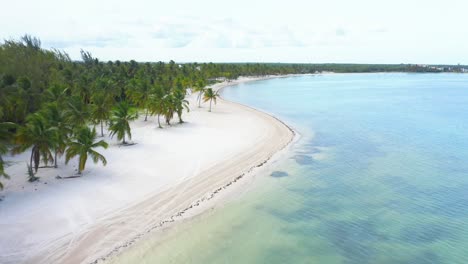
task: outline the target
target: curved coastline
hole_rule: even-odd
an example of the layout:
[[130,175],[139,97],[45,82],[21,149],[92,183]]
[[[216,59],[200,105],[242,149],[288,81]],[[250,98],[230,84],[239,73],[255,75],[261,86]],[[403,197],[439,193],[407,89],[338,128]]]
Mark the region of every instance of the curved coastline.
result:
[[[194,176],[164,191],[156,193],[113,214],[100,219],[92,227],[85,230],[73,238],[73,245],[66,240],[57,242],[53,248],[48,248],[48,254],[39,256],[33,258],[31,263],[100,263],[116,257],[125,249],[133,245],[148,234],[169,228],[184,219],[189,219],[206,211],[213,206],[207,203],[219,194],[247,176],[251,176],[258,168],[262,167],[278,153],[292,143],[298,134],[292,128],[276,117],[248,106],[220,98],[219,103],[228,106],[236,111],[245,112],[270,126],[268,133],[259,138],[257,144],[244,152],[233,156],[228,160],[222,161]],[[218,90],[241,83],[285,76],[269,76],[260,78],[242,78],[238,81],[227,83],[216,84],[213,88]],[[215,205],[221,204],[220,199],[214,200]]]
[[[206,196],[197,199],[194,203],[173,215],[168,219],[162,221],[156,225],[149,228],[143,233],[139,234],[134,238],[115,248],[110,252],[104,256],[92,262],[94,264],[106,261],[115,257],[125,249],[135,244],[142,237],[158,229],[161,231],[165,228],[179,220],[183,220],[185,214],[190,210],[194,210],[198,209],[198,211],[186,217],[187,218],[191,218],[197,215],[202,214],[208,210],[210,206],[203,207],[206,203],[214,198],[217,198],[216,195],[230,187],[235,183],[247,176],[251,176],[254,170],[263,166],[269,162],[274,156],[289,146],[292,142],[296,141],[299,134],[290,126],[275,116],[271,114],[240,103],[227,100],[221,97],[219,101],[237,106],[238,107],[246,109],[255,114],[264,116],[272,119],[286,128],[290,133],[289,140],[275,151],[271,153],[258,163],[246,168],[244,172],[212,191]],[[241,83],[250,82],[276,78],[293,77],[292,75],[285,75],[283,76],[272,76],[253,78],[248,77],[242,78],[238,81],[215,84],[212,88],[220,92],[224,89]]]

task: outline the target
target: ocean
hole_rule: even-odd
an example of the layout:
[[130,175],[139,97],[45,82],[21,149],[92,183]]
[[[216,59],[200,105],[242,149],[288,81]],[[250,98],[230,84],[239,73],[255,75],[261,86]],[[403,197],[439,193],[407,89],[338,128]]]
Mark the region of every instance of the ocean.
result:
[[291,126],[302,136],[290,149],[290,153],[271,170],[255,178],[254,187],[229,203],[169,231],[164,240],[150,238],[138,243],[116,259],[116,263],[324,263],[330,264],[401,263],[421,264],[428,263],[468,264],[468,75],[453,74],[374,73],[370,74],[329,74],[271,79],[241,84],[223,89],[222,96],[226,99],[248,105],[276,116]]

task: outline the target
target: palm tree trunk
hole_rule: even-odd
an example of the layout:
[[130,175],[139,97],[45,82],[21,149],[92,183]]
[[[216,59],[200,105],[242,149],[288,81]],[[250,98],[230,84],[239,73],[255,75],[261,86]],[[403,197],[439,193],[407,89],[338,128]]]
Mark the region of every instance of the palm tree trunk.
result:
[[160,116],[158,113],[158,127],[161,128],[162,128],[160,121]]
[[180,125],[182,123],[184,123],[184,120],[183,122],[181,115],[182,117],[182,111],[178,111],[178,116]]
[[39,167],[40,159],[40,155],[39,150],[35,149],[34,154],[34,164],[35,172],[37,173]]
[[81,175],[82,173],[82,168],[81,170],[82,166],[82,155],[83,154],[79,155],[78,164],[78,175]]
[[198,101],[198,106],[200,109],[201,105],[201,99],[202,91],[200,91],[197,99]]
[[57,149],[55,149],[54,152],[54,168],[57,168],[58,167],[57,162]]
[[103,134],[103,120],[100,121],[101,129],[101,137],[105,136]]
[[32,170],[33,167],[33,163],[32,165],[33,159],[33,158],[35,147],[33,147],[31,151],[30,162],[30,166]]
[[123,135],[123,144],[125,145],[126,144],[125,137],[125,132]]
[[212,100],[211,98],[210,100],[210,105],[209,112],[211,112]]
[[146,109],[145,118],[144,122],[145,121],[146,122],[147,121],[148,113],[148,109]]

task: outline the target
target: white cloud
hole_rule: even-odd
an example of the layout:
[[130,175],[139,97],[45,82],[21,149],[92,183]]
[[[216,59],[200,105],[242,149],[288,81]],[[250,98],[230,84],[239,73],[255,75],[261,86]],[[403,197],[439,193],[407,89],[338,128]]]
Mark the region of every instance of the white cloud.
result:
[[102,59],[141,60],[218,61],[278,61],[315,62],[369,62],[468,63],[468,30],[463,19],[468,3],[461,0],[448,0],[443,3],[433,0],[415,0],[410,2],[403,0],[387,2],[367,0],[344,1],[340,0],[321,1],[315,0],[291,0],[287,2],[260,0],[243,0],[224,2],[212,0],[186,1],[105,0],[101,1],[85,0],[60,1],[56,0],[15,0],[3,4],[3,12],[0,18],[0,38],[17,38],[26,33],[40,37],[45,47],[65,48],[74,58],[79,58],[79,49],[83,47]]

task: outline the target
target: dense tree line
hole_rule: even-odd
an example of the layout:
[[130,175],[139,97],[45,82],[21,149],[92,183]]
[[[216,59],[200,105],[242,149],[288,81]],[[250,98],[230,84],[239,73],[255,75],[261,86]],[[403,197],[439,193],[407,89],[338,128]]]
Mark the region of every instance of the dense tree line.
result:
[[[97,140],[98,135],[103,136],[105,127],[124,144],[132,137],[129,122],[136,119],[140,112],[146,122],[149,115],[156,115],[159,128],[162,121],[169,125],[174,118],[182,124],[184,109],[188,110],[188,103],[185,99],[188,90],[198,93],[198,104],[204,101],[216,104],[217,93],[204,87],[220,79],[232,80],[244,76],[275,75],[313,73],[325,71],[342,72],[359,72],[404,71],[408,72],[437,71],[432,68],[412,65],[309,64],[253,63],[191,63],[177,64],[173,61],[168,62],[140,63],[132,60],[127,62],[115,61],[102,62],[85,51],[81,52],[82,61],[73,61],[64,51],[43,49],[38,38],[26,35],[19,40],[6,40],[0,46],[0,177],[7,177],[1,155],[11,151],[15,153],[31,151],[28,173],[33,181],[40,164],[57,166],[57,158],[65,154],[67,162],[77,155],[79,159],[79,173],[84,170],[88,155],[96,162],[100,161],[105,164],[107,160],[93,149],[99,147],[107,147],[107,143]],[[98,132],[92,129],[93,125],[98,128]]]
[[[198,64],[190,64],[178,65],[173,62],[146,63],[111,61],[104,63],[95,58],[88,52],[81,51],[82,61],[72,61],[66,53],[58,50],[48,50],[41,48],[40,40],[30,36],[25,36],[18,41],[5,41],[0,47],[0,177],[7,177],[1,155],[10,151],[15,154],[30,150],[28,169],[31,181],[37,178],[33,175],[43,166],[57,166],[57,158],[64,154],[66,162],[77,156],[79,160],[78,174],[84,170],[88,156],[95,162],[107,163],[105,158],[93,149],[100,147],[107,148],[107,143],[98,139],[98,135],[104,136],[104,127],[108,128],[111,137],[115,136],[125,144],[131,139],[130,122],[138,117],[139,111],[146,121],[149,115],[158,115],[158,126],[161,127],[160,118],[169,126],[174,118],[182,124],[184,109],[188,111],[188,102],[185,98],[188,89],[193,89],[203,93],[208,82],[208,77]],[[92,127],[98,127],[98,133]]]

